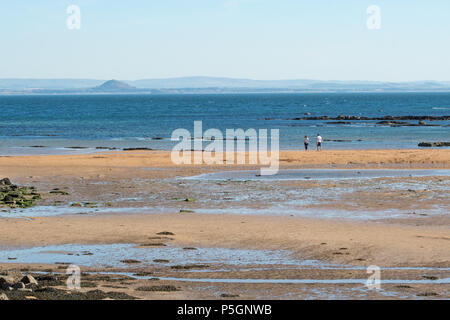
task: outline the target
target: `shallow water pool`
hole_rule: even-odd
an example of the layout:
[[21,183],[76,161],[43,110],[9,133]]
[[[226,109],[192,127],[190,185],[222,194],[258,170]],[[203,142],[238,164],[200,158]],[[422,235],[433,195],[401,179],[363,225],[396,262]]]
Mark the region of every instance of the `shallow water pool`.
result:
[[260,181],[283,180],[325,180],[330,179],[334,180],[349,179],[365,179],[391,177],[411,177],[434,176],[450,176],[450,170],[442,169],[409,169],[405,170],[395,169],[288,169],[280,171],[274,175],[260,175],[258,170],[250,170],[226,171],[203,174],[196,176],[182,178],[189,180],[215,180],[222,181],[231,180],[240,181],[253,180]]

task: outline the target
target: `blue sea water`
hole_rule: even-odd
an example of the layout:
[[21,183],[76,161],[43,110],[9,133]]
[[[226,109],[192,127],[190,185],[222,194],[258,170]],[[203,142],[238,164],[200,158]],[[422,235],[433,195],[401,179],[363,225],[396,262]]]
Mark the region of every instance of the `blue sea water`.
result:
[[[144,147],[156,149],[169,149],[176,143],[170,140],[172,131],[178,128],[186,128],[193,133],[193,121],[203,120],[203,129],[216,128],[224,131],[228,128],[280,129],[280,148],[285,149],[298,149],[303,147],[303,138],[306,134],[313,139],[318,132],[327,140],[346,140],[342,142],[325,141],[324,149],[416,148],[419,141],[450,141],[449,121],[434,121],[430,123],[443,126],[392,127],[377,125],[375,121],[354,121],[350,124],[332,124],[324,120],[310,121],[291,120],[308,114],[312,116],[356,115],[370,117],[413,115],[417,116],[426,115],[441,116],[450,115],[450,93],[300,93],[296,94],[224,94],[168,95],[44,95],[0,96],[0,154],[43,154],[92,151],[96,147]],[[91,149],[69,149],[74,146]],[[164,138],[155,141],[155,137]]]

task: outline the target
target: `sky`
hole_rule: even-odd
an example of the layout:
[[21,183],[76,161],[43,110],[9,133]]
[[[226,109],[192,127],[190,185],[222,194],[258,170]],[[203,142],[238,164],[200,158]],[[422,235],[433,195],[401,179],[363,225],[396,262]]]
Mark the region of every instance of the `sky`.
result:
[[[242,0],[131,0],[124,1],[98,0],[15,0],[0,2],[0,78],[77,78],[129,80],[191,76],[208,76],[274,80],[285,79],[407,81],[426,80],[450,81],[450,0],[425,1],[421,0]],[[80,29],[69,29],[66,21],[73,16],[66,11],[73,4],[80,9]],[[381,19],[374,20],[373,12],[367,14],[367,8],[372,5],[378,6]],[[368,29],[367,19],[379,22],[379,29]]]

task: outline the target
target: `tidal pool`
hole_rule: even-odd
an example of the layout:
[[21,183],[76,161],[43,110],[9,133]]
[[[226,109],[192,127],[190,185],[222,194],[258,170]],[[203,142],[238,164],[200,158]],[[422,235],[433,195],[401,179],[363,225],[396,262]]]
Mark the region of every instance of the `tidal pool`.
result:
[[[66,244],[38,247],[0,250],[0,262],[53,264],[57,263],[72,264],[91,267],[116,267],[121,268],[131,266],[123,260],[132,259],[138,261],[132,265],[138,267],[148,265],[163,265],[208,264],[221,264],[238,266],[254,264],[265,265],[279,264],[292,265],[298,265],[302,262],[289,256],[291,252],[284,250],[255,250],[212,248],[191,248],[187,249],[172,246],[156,247],[139,246],[138,244],[98,244],[94,245]],[[167,260],[167,262],[155,262],[154,260],[160,261]]]

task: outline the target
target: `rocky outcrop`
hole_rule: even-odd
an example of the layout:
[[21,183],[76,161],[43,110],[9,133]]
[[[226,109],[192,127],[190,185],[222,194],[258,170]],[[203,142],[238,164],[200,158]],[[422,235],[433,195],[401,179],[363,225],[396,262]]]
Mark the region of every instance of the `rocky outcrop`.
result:
[[324,115],[322,116],[317,116],[297,118],[291,120],[347,120],[358,121],[362,120],[381,121],[403,121],[407,120],[420,121],[422,122],[417,125],[426,125],[425,121],[446,121],[450,120],[450,115],[446,116],[415,116],[411,115],[407,116],[394,116],[372,117],[368,117],[349,115],[339,115],[336,117],[331,117]]
[[[65,288],[55,288],[55,286],[64,286],[64,282],[56,276],[52,275],[37,275],[36,278],[30,275],[23,276],[20,272],[20,277],[14,276],[0,276],[0,300],[92,300],[113,299],[130,300],[135,299],[135,297],[119,292],[106,292],[97,289],[85,292],[82,292],[78,290],[69,290]],[[16,279],[21,279],[20,281]]]
[[0,290],[8,292],[11,291],[24,291],[31,292],[33,291],[31,287],[36,286],[38,286],[38,282],[30,275],[28,275],[24,277],[20,281],[16,281],[15,282],[14,277],[0,277]]
[[450,147],[450,142],[421,142],[417,145],[420,147]]
[[26,208],[35,205],[35,202],[41,198],[41,196],[34,187],[23,186],[19,186],[12,184],[9,178],[4,178],[0,180],[0,207],[21,208]]

